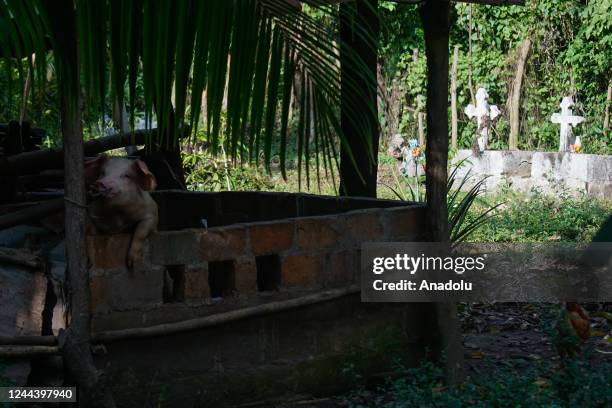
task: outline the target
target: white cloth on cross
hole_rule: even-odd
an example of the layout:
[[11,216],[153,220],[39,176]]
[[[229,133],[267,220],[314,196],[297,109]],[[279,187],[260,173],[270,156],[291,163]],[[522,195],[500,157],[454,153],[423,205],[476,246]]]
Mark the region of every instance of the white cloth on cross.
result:
[[476,96],[476,106],[469,104],[465,109],[465,114],[470,118],[476,118],[478,127],[477,132],[478,138],[477,138],[479,150],[483,152],[487,147],[489,130],[491,121],[495,119],[500,113],[499,108],[495,105],[489,105],[487,101],[488,95],[487,91],[483,88],[478,88]]
[[571,95],[566,97],[564,97],[560,105],[561,109],[561,113],[553,113],[551,117],[551,122],[554,123],[560,124],[560,128],[559,151],[562,152],[569,151],[572,134],[572,127],[576,126],[585,120],[585,118],[581,116],[573,115],[571,107],[574,104]]

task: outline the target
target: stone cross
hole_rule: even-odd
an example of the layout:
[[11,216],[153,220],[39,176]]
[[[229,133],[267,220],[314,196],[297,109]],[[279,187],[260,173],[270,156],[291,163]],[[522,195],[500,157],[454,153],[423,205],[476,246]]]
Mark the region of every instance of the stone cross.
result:
[[476,118],[478,127],[477,132],[476,130],[477,136],[478,147],[481,153],[487,148],[489,130],[491,122],[500,114],[500,111],[496,105],[489,105],[487,101],[488,95],[487,91],[482,87],[477,90],[476,99],[476,106],[469,104],[465,109],[466,115],[470,118]]
[[554,123],[560,124],[560,128],[559,151],[562,152],[569,151],[570,141],[572,134],[572,128],[584,121],[584,117],[573,115],[570,107],[574,104],[571,95],[566,97],[564,97],[560,105],[561,109],[561,113],[553,113],[551,117],[551,122]]

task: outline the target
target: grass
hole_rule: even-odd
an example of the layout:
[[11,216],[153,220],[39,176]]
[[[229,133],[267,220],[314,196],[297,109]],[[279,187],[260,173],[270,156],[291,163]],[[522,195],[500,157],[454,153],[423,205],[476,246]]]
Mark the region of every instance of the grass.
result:
[[612,212],[612,202],[594,199],[585,195],[574,197],[563,195],[559,197],[546,196],[536,192],[529,194],[520,194],[507,191],[499,194],[487,196],[481,199],[475,206],[474,211],[488,207],[495,203],[505,202],[498,210],[496,215],[472,234],[470,241],[483,242],[586,242],[591,240],[605,220]]
[[[499,203],[504,203],[495,210],[495,215],[469,236],[466,241],[479,242],[542,242],[549,241],[572,242],[590,241],[600,226],[612,212],[612,201],[598,200],[585,195],[574,197],[565,192],[560,192],[557,197],[546,196],[536,191],[528,194],[522,194],[507,190],[499,193],[479,196],[471,208],[466,222],[473,220],[485,211]],[[336,173],[334,179],[321,170],[319,179],[316,175],[316,169],[313,164],[310,170],[310,183],[307,183],[304,171],[299,179],[296,168],[288,169],[287,180],[283,180],[279,171],[273,170],[271,176],[263,170],[252,167],[236,167],[229,165],[218,159],[197,159],[192,157],[186,167],[194,171],[187,178],[192,189],[208,191],[237,190],[251,190],[289,192],[303,192],[326,195],[336,195],[338,182]],[[397,199],[396,194],[387,185],[404,190],[409,198],[410,180],[398,176],[395,160],[381,154],[379,161],[379,184],[377,193],[379,198],[388,199]]]
[[582,360],[572,360],[559,367],[548,361],[541,361],[527,364],[511,363],[501,366],[494,371],[471,378],[457,386],[442,387],[442,370],[430,363],[423,363],[419,368],[407,369],[400,379],[391,380],[384,386],[375,391],[360,390],[354,391],[343,398],[343,406],[352,408],[363,407],[380,407],[389,408],[412,407],[583,407],[612,407],[612,363],[608,362],[593,365]]

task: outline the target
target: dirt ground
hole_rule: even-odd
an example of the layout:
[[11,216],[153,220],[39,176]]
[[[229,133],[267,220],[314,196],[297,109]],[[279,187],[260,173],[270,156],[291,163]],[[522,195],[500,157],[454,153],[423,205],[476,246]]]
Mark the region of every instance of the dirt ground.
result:
[[[552,343],[551,337],[547,330],[556,321],[543,318],[544,314],[558,311],[561,305],[542,305],[526,303],[499,303],[497,304],[463,304],[459,307],[463,333],[464,359],[465,376],[472,377],[493,372],[505,365],[511,365],[520,370],[521,365],[527,368],[533,362],[540,360],[550,361],[554,363],[560,361],[559,354]],[[581,347],[594,351],[588,355],[594,364],[604,361],[612,361],[612,332],[611,328],[612,304],[599,304],[582,305],[589,314],[591,325],[591,336]],[[244,405],[240,407],[268,407],[287,408],[291,407],[314,408],[369,406],[367,402],[356,397],[344,395],[319,398],[303,395],[296,395],[288,400],[282,401],[266,401]]]

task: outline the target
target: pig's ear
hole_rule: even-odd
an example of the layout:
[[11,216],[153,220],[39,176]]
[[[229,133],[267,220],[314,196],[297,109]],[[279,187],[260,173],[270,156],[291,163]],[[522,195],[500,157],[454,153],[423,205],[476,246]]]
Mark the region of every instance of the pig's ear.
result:
[[146,164],[142,160],[136,159],[133,165],[139,175],[138,179],[138,183],[141,188],[146,191],[153,191],[157,185],[155,176],[150,172]]
[[107,162],[108,158],[106,155],[101,155],[94,158],[85,159],[84,164],[84,174],[86,182],[90,183],[94,181],[99,177],[100,171],[103,165]]

